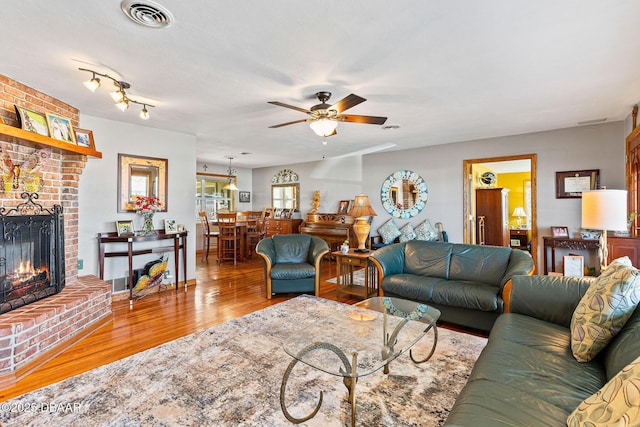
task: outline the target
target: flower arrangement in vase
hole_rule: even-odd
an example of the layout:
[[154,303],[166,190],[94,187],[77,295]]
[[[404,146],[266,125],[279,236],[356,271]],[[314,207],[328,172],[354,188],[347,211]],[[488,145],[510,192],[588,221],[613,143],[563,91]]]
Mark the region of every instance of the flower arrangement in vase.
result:
[[137,214],[141,215],[144,219],[142,231],[146,235],[154,234],[153,217],[156,211],[160,210],[161,204],[159,197],[147,196],[136,196],[134,208]]

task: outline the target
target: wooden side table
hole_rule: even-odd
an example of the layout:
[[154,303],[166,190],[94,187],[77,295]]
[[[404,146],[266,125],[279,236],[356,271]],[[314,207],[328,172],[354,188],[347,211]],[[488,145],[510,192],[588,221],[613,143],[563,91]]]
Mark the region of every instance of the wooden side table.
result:
[[[330,254],[336,257],[337,273],[337,293],[339,297],[343,293],[349,295],[356,296],[365,299],[378,295],[378,286],[377,269],[368,261],[373,252],[360,253],[355,251],[354,249],[350,249],[345,255],[340,251],[335,251]],[[354,272],[359,267],[364,268],[364,286],[353,284]]]

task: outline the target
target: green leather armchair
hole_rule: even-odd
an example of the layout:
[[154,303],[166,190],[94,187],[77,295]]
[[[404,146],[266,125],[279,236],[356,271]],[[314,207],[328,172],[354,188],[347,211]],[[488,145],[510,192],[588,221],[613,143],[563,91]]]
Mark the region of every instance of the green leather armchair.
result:
[[320,269],[323,256],[329,252],[329,248],[326,242],[318,237],[305,234],[286,234],[277,235],[261,240],[256,247],[256,253],[263,259],[267,298],[270,299],[274,293],[287,293],[292,292],[313,293],[318,297],[320,290]]

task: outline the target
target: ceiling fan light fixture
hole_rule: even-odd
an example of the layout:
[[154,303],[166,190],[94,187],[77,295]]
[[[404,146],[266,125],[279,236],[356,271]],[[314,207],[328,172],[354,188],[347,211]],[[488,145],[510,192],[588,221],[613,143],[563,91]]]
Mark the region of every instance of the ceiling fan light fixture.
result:
[[318,136],[325,137],[330,135],[336,130],[338,123],[337,121],[328,119],[320,119],[310,123],[311,128]]

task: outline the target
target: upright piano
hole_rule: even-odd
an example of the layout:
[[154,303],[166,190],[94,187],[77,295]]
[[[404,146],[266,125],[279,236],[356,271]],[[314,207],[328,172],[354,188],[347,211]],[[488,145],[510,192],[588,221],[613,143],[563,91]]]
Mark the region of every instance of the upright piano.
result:
[[346,215],[329,213],[308,213],[305,221],[300,225],[299,229],[300,233],[313,235],[321,238],[326,241],[329,246],[331,251],[339,250],[340,245],[346,240],[350,240],[350,246],[357,246],[357,240],[351,226],[356,222],[354,217]]

